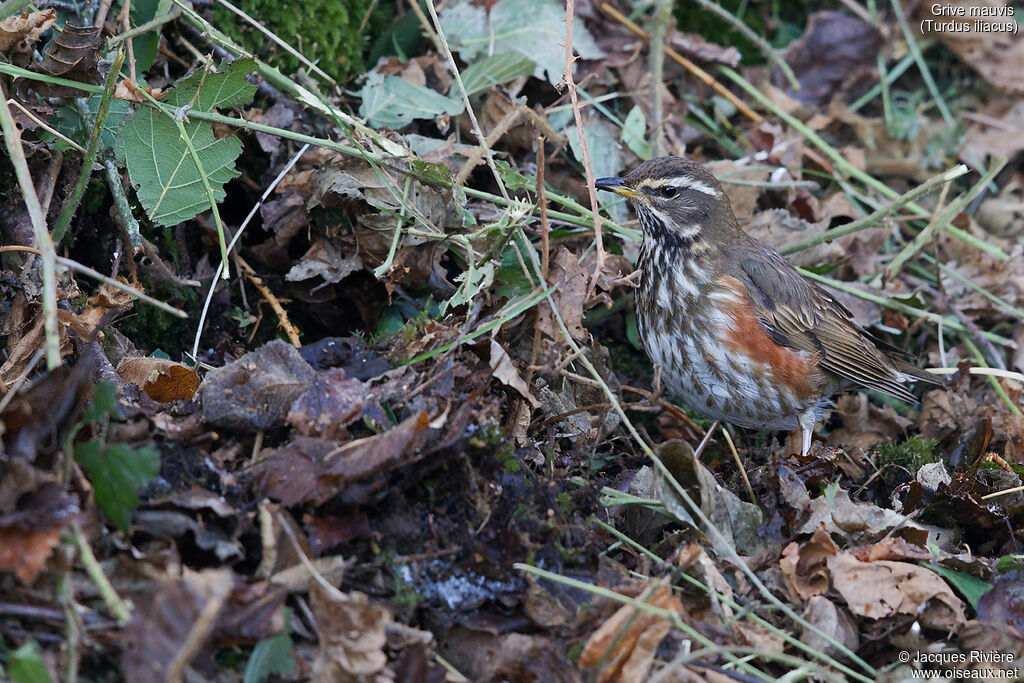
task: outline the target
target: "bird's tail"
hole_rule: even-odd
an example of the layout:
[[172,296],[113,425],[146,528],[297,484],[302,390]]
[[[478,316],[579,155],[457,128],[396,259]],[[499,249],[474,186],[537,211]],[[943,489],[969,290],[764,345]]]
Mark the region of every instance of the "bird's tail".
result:
[[914,380],[935,385],[943,385],[947,384],[947,379],[943,376],[934,374],[922,369],[911,363],[898,358],[894,358],[890,356],[890,360],[898,371]]

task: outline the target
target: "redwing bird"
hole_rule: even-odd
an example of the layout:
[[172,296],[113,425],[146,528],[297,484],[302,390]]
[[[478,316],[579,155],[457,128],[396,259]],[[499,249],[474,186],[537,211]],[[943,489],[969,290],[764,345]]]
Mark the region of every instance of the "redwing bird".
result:
[[803,277],[782,255],[740,229],[729,200],[717,179],[702,164],[680,157],[664,157],[643,162],[625,177],[599,178],[595,186],[628,197],[644,230],[638,263],[641,273],[635,300],[639,336],[651,361],[661,367],[666,388],[703,417],[749,428],[802,430],[802,455],[810,448],[813,425],[834,393],[857,386],[873,389],[909,403],[917,402],[907,385],[918,380],[939,385],[941,381],[899,357],[902,351],[870,335],[854,322],[851,312],[820,287]]

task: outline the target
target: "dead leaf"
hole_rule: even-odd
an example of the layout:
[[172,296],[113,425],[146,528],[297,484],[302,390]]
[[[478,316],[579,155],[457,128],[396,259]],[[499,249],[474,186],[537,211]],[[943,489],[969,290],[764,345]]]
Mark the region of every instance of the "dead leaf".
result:
[[294,347],[280,340],[275,340],[225,366],[209,371],[199,390],[203,416],[210,423],[226,428],[255,431],[264,430],[283,425],[291,403],[312,384],[315,373],[302,358]]
[[779,564],[787,586],[803,601],[826,593],[831,585],[827,565],[828,559],[835,555],[839,550],[823,527],[819,527],[814,533],[809,541],[801,544],[791,543],[783,550]]
[[[824,596],[816,595],[809,599],[802,615],[806,621],[851,651],[857,652],[860,642],[857,626],[848,612]],[[804,627],[800,640],[815,650],[834,657],[840,654],[836,648],[815,631]]]
[[[101,79],[97,68],[101,38],[102,26],[77,26],[68,21],[64,25],[61,31],[44,47],[43,60],[33,65],[31,70],[50,75],[91,84],[98,84]],[[45,97],[71,97],[80,95],[80,91],[72,87],[38,82],[32,84],[32,88]]]
[[312,680],[324,683],[339,681],[351,681],[364,680],[368,677],[392,679],[385,671],[387,656],[383,650],[387,640],[386,629],[391,620],[389,612],[382,606],[371,604],[365,594],[355,591],[345,594],[332,587],[326,587],[318,581],[313,581],[310,586],[310,603],[320,641],[316,659],[313,665]]
[[168,579],[156,585],[135,601],[135,609],[131,623],[125,630],[125,646],[123,651],[122,664],[125,680],[131,683],[149,683],[153,681],[182,681],[187,667],[203,647],[234,584],[234,576],[230,568],[192,572],[186,569],[181,579]]
[[354,252],[346,256],[327,240],[315,240],[309,249],[291,268],[285,276],[286,281],[301,281],[320,276],[325,283],[336,283],[363,267],[363,263],[358,253]]
[[[622,683],[638,683],[644,679],[653,661],[655,649],[668,632],[671,623],[666,619],[640,610],[634,605],[623,605],[614,615],[600,626],[588,639],[579,658],[579,667],[590,668],[603,661],[604,665],[597,678],[598,682],[615,681]],[[649,597],[641,596],[639,600],[659,609],[677,611],[682,609],[682,604],[673,594],[670,586],[663,584],[653,588]]]
[[57,14],[55,8],[32,12],[24,11],[19,15],[11,16],[0,22],[0,52],[6,52],[14,47],[16,51],[23,52],[27,51],[56,20]]
[[[763,523],[763,511],[755,504],[743,501],[733,492],[719,485],[713,474],[699,461],[695,459],[692,447],[687,442],[675,440],[662,443],[658,449],[659,456],[682,488],[687,491],[690,498],[720,531],[726,542],[742,555],[754,555],[766,548],[769,542],[757,532]],[[698,529],[702,526],[692,518],[690,509],[670,481],[659,473],[656,477],[656,496],[678,520]]]
[[[786,48],[785,57],[800,84],[799,90],[787,89],[787,93],[806,104],[825,105],[839,92],[855,97],[877,79],[876,57],[882,45],[882,36],[874,26],[858,18],[837,11],[821,10],[811,15],[805,33]],[[777,66],[772,72],[772,82],[778,87],[789,87],[789,82]]]
[[16,527],[0,527],[0,571],[12,571],[24,584],[30,584],[42,569],[52,551],[60,542],[61,528],[57,527],[41,530],[28,530]]
[[[566,327],[573,338],[577,340],[586,339],[586,332],[582,324],[589,275],[579,263],[576,256],[562,245],[551,260],[548,279],[548,284],[556,287],[548,300],[559,312]],[[561,329],[554,319],[548,306],[543,305],[538,316],[538,327],[552,339],[562,339]]]
[[199,377],[194,369],[168,359],[149,357],[124,358],[117,366],[118,375],[126,382],[132,383],[140,387],[155,401],[162,403],[191,399],[200,385]]
[[330,439],[341,439],[349,434],[345,427],[358,419],[362,413],[368,398],[372,393],[367,386],[357,379],[348,378],[342,368],[331,368],[317,374],[308,389],[297,397],[291,405],[286,421],[304,435]]
[[926,626],[946,630],[953,630],[964,623],[963,603],[941,577],[929,569],[910,563],[887,561],[860,562],[851,553],[841,552],[830,558],[828,563],[833,586],[844,599],[853,614],[877,620],[899,614],[912,616]]
[[407,462],[415,451],[423,445],[431,432],[431,423],[426,413],[422,412],[407,419],[383,434],[351,441],[340,447],[333,442],[307,437],[297,437],[257,463],[252,470],[258,489],[288,506],[303,502],[321,505],[345,490],[346,485],[372,475],[385,473]]
[[490,365],[494,377],[504,384],[514,389],[528,401],[533,408],[538,408],[541,404],[530,392],[529,387],[520,375],[508,354],[492,335],[490,346]]
[[668,40],[675,50],[692,59],[707,63],[722,64],[735,67],[740,63],[741,55],[738,49],[732,46],[724,47],[711,42],[699,34],[691,33],[681,33],[673,32]]
[[829,534],[835,534],[856,546],[867,544],[879,540],[895,528],[900,535],[911,535],[925,539],[929,542],[945,543],[949,540],[945,534],[939,534],[937,529],[922,525],[893,510],[885,509],[869,503],[859,503],[851,501],[847,491],[840,489],[830,500],[825,495],[812,499],[810,507],[810,516],[797,531],[797,533],[815,533],[821,524]]

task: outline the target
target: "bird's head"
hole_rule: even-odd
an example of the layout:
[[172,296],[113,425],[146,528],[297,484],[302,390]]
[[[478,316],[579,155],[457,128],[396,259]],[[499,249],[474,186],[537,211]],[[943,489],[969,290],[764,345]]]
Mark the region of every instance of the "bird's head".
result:
[[601,178],[595,181],[596,188],[617,193],[629,199],[637,214],[645,234],[661,241],[685,246],[703,238],[714,240],[730,236],[736,224],[730,203],[718,180],[700,163],[680,157],[671,156],[644,161],[624,177]]

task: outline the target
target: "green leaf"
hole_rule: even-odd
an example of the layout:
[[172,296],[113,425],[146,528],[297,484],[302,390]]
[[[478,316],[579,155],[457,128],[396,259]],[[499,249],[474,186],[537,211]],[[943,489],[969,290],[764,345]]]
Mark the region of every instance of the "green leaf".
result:
[[148,446],[135,449],[123,444],[105,444],[99,439],[93,439],[76,445],[74,450],[75,460],[84,467],[94,488],[96,502],[112,522],[123,531],[127,531],[132,513],[138,504],[138,491],[159,473],[159,454],[153,447]]
[[[91,133],[91,127],[87,128],[75,106],[67,105],[58,108],[51,122],[56,130],[85,147]],[[130,103],[124,100],[112,99],[100,136],[100,150],[114,149],[116,143],[118,131],[132,112],[132,107]],[[103,94],[97,94],[87,99],[87,106],[92,115],[92,120],[95,121]],[[57,149],[65,150],[71,148],[62,141],[56,140]]]
[[80,423],[85,424],[98,422],[105,417],[114,417],[118,416],[117,399],[117,387],[107,382],[100,382],[95,387],[93,396],[83,413]]
[[966,574],[941,566],[928,563],[921,563],[921,565],[928,568],[942,576],[947,581],[969,602],[976,611],[980,597],[993,587],[989,583],[970,575]]
[[292,650],[292,642],[289,636],[290,630],[290,616],[291,610],[285,609],[284,627],[277,635],[260,641],[254,648],[246,666],[243,683],[262,683],[273,674],[291,675],[294,670],[294,658]]
[[[440,22],[451,47],[466,63],[472,63],[482,54],[490,55],[511,52],[521,54],[535,63],[534,76],[556,84],[562,79],[565,63],[565,7],[559,0],[500,0],[488,10],[483,6],[476,6],[469,0],[463,0],[448,6],[440,15]],[[595,59],[605,55],[581,22],[575,21],[573,47],[578,55],[585,59]]]
[[1006,573],[1010,571],[1024,569],[1024,555],[1020,554],[1012,554],[1001,557],[995,565],[996,572],[1000,574]]
[[232,62],[226,71],[218,73],[198,71],[177,85],[168,93],[167,102],[175,106],[189,105],[198,111],[211,112],[218,108],[244,105],[251,101],[258,87],[247,80],[247,75],[258,70],[254,59],[242,59]]
[[502,159],[494,159],[495,164],[507,189],[512,190],[528,189],[533,190],[536,188],[536,181],[522,174],[506,161]]
[[642,160],[648,160],[651,156],[651,149],[645,139],[647,125],[646,118],[641,108],[635,105],[630,111],[625,120],[620,135],[621,141],[638,157]]
[[505,52],[491,55],[473,63],[461,73],[464,86],[469,96],[488,90],[494,85],[499,85],[510,81],[518,77],[531,75],[535,69],[535,63],[527,57],[514,52]]
[[423,86],[416,85],[397,76],[392,75],[384,76],[378,72],[370,72],[364,85],[359,94],[362,99],[359,111],[361,116],[374,128],[386,127],[395,130],[400,129],[415,119],[433,119],[443,114],[456,115],[464,111],[464,105],[461,99],[449,98]]
[[[172,226],[196,216],[210,205],[200,173],[176,124],[168,115],[151,107],[142,107],[125,125],[119,138],[118,153],[126,162],[131,180],[138,186],[138,196],[151,220],[158,225]],[[250,101],[257,88],[246,80],[246,75],[256,67],[252,60],[235,60],[225,73],[197,73],[170,91],[167,102],[177,106],[189,105],[199,111],[210,112],[219,107],[240,105]],[[242,143],[235,137],[217,139],[210,123],[193,119],[184,123],[187,137],[195,148],[213,191],[214,199],[219,203],[225,197],[224,184],[240,174],[233,166],[242,149]]]
[[13,683],[50,683],[51,679],[42,659],[38,644],[34,640],[25,643],[9,654],[8,675]]
[[[158,52],[160,36],[160,29],[156,28],[131,39],[132,48],[136,63],[136,71],[141,74],[147,71],[155,61]],[[131,26],[139,26],[158,17],[163,17],[171,11],[171,0],[133,0],[130,8]]]

